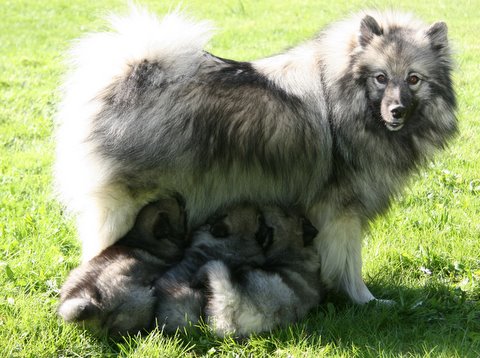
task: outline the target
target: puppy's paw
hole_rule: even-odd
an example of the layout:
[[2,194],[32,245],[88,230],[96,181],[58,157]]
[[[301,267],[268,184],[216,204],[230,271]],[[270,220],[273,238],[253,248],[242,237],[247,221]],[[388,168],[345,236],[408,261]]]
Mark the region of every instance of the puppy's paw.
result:
[[90,300],[86,298],[72,298],[66,300],[61,303],[58,309],[58,313],[61,318],[68,322],[79,322],[87,320],[92,318],[99,314],[99,308]]

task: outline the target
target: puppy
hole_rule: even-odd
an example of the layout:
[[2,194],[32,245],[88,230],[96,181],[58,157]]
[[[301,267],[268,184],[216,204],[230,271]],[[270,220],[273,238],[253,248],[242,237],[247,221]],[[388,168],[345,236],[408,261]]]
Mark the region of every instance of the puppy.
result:
[[155,285],[159,278],[167,269],[180,260],[186,247],[185,234],[185,213],[175,199],[166,199],[147,206],[141,210],[131,231],[114,245],[109,247],[92,259],[72,271],[61,289],[58,313],[66,322],[83,322],[88,328],[97,329],[103,328],[112,333],[124,334],[151,328],[155,323],[153,313],[157,304]]
[[[205,316],[217,334],[221,336],[232,333],[241,336],[254,332],[262,332],[297,321],[305,316],[311,308],[319,303],[324,293],[318,279],[321,264],[310,248],[304,246],[315,237],[316,230],[295,213],[283,211],[276,207],[263,208],[262,222],[257,233],[257,242],[263,249],[264,256],[261,264],[257,265],[243,263],[235,265],[218,251],[223,260],[213,259],[201,267],[197,276],[203,276],[207,294],[205,309]],[[232,245],[240,247],[246,240],[233,233],[225,239]],[[209,238],[208,234],[200,233],[197,235]],[[235,255],[233,247],[230,254]]]

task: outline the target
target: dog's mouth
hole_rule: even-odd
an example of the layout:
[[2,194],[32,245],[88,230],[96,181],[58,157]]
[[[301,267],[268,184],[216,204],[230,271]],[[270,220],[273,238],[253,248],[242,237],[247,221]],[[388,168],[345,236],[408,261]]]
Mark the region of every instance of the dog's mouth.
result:
[[396,102],[392,104],[388,104],[388,102],[382,102],[380,110],[381,117],[387,129],[392,132],[400,131],[406,123],[411,113],[412,107],[403,105]]
[[400,131],[404,126],[407,120],[408,114],[406,109],[403,106],[400,112],[396,107],[390,108],[386,112],[382,107],[381,113],[381,117],[385,126],[388,130],[393,132]]
[[384,121],[385,125],[389,131],[398,131],[402,129],[404,125],[404,122],[402,121],[396,121],[392,122]]

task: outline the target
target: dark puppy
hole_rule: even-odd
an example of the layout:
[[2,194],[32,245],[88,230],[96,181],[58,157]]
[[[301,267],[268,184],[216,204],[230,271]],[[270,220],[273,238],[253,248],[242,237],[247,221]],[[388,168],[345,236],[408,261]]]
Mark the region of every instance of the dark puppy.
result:
[[139,213],[134,228],[123,238],[113,245],[104,250],[98,255],[71,272],[61,290],[58,313],[64,320],[74,322],[84,322],[90,328],[104,328],[111,332],[123,334],[150,328],[155,324],[153,312],[157,303],[155,285],[160,276],[174,263],[181,259],[186,245],[185,213],[175,199],[166,199],[147,206]]

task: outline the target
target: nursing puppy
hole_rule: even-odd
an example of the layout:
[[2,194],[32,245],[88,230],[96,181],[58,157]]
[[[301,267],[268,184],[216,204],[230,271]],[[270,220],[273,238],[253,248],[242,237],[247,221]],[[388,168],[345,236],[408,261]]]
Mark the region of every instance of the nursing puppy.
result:
[[112,32],[92,34],[79,42],[72,52],[73,69],[64,87],[65,93],[58,115],[56,178],[63,202],[77,215],[84,260],[91,258],[129,231],[139,210],[148,203],[175,191],[185,198],[190,227],[196,227],[219,208],[243,201],[264,205],[299,206],[319,231],[314,246],[322,266],[322,282],[345,292],[354,302],[364,303],[374,299],[361,277],[361,251],[362,233],[372,219],[385,212],[413,172],[430,159],[435,151],[444,147],[457,130],[455,114],[456,101],[451,78],[452,64],[445,23],[437,22],[428,26],[408,14],[368,11],[329,26],[313,39],[284,53],[252,62],[238,62],[217,57],[203,49],[210,36],[210,27],[205,22],[193,22],[176,13],[158,19],[142,10],[134,10],[130,16],[112,18]]
[[[89,327],[100,328],[114,334],[123,334],[149,330],[158,324],[167,332],[196,323],[201,319],[208,323],[219,336],[229,333],[243,336],[253,332],[260,332],[293,322],[303,317],[312,307],[319,303],[323,294],[318,281],[319,267],[318,260],[310,249],[304,247],[304,238],[310,234],[299,215],[287,215],[278,208],[266,208],[263,214],[252,205],[239,205],[222,212],[192,234],[191,246],[186,249],[183,259],[179,260],[185,242],[181,236],[184,228],[180,213],[170,201],[147,206],[140,214],[132,231],[119,241],[88,262],[73,271],[62,288],[58,314],[67,321],[86,323]],[[162,245],[166,245],[166,250],[161,250]]]
[[[320,266],[317,255],[305,244],[313,239],[312,230],[317,231],[294,212],[286,213],[278,208],[266,207],[262,209],[265,222],[270,231],[265,238],[262,226],[257,234],[257,241],[259,236],[265,257],[262,265],[229,265],[227,260],[212,260],[202,267],[200,275],[206,278],[208,297],[205,314],[217,334],[234,333],[238,335],[245,335],[252,332],[261,332],[297,321],[303,317],[315,306],[319,304],[325,293],[325,288],[319,283]],[[243,240],[236,240],[235,246],[245,245]],[[232,247],[232,253],[237,250]],[[226,239],[231,240],[232,236]]]
[[84,322],[86,326],[94,329],[103,328],[114,333],[136,332],[153,326],[155,318],[152,314],[157,304],[155,285],[159,277],[182,258],[186,246],[185,217],[184,211],[175,199],[166,199],[147,206],[141,210],[131,231],[115,244],[104,250],[97,256],[72,271],[61,289],[58,313],[67,322]]

